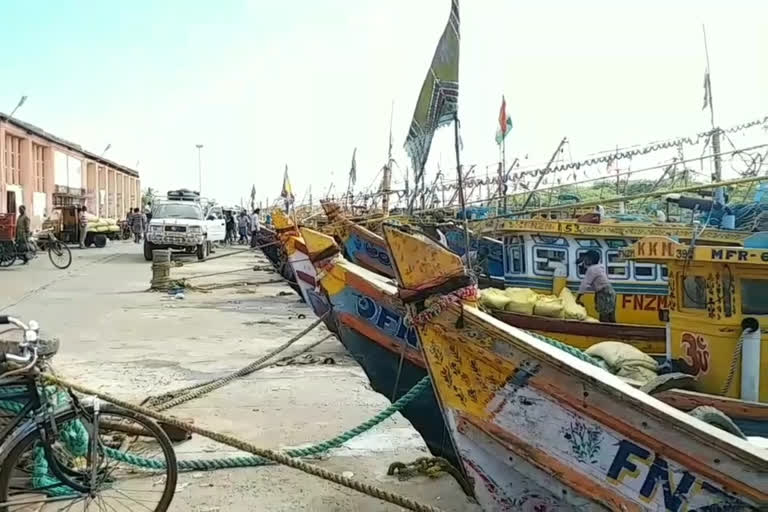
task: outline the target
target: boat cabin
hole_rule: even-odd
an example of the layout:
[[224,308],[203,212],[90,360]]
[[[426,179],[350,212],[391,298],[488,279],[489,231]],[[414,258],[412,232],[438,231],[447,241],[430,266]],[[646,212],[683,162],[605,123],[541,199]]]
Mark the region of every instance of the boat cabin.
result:
[[664,265],[668,268],[668,314],[667,357],[677,362],[682,370],[697,377],[698,391],[751,401],[768,402],[768,236],[764,233],[758,233],[744,240],[744,246],[717,246],[699,242],[694,245],[683,244],[669,238],[656,236],[644,238],[622,251],[622,257],[633,263],[643,262]]
[[[659,312],[666,309],[668,275],[664,262],[624,260],[620,253],[645,236],[666,236],[685,241],[693,237],[692,227],[677,224],[605,223],[596,224],[563,220],[498,220],[473,225],[473,229],[483,235],[493,235],[499,239],[488,242],[487,252],[498,255],[503,265],[503,275],[490,275],[502,286],[526,287],[542,291],[557,291],[556,277],[564,281],[563,285],[576,292],[586,270],[576,263],[582,255],[591,249],[598,252],[617,295],[617,322],[650,325],[660,325]],[[698,239],[712,245],[740,245],[750,233],[705,228]],[[595,317],[591,296],[585,296],[588,311]]]

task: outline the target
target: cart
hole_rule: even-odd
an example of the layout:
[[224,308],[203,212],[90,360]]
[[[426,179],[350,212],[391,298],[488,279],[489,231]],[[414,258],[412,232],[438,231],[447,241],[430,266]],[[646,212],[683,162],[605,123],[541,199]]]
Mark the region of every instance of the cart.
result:
[[[54,234],[57,239],[67,244],[80,244],[81,227],[79,220],[79,207],[75,205],[54,206],[54,215],[44,223],[43,228],[48,229]],[[104,233],[88,231],[84,243],[86,247],[94,246],[101,249],[107,245],[107,235]]]

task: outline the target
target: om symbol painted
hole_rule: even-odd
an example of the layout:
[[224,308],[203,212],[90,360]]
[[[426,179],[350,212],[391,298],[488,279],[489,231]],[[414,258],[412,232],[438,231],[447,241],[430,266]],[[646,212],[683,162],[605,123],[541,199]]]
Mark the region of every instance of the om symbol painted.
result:
[[708,373],[710,360],[710,352],[706,341],[703,336],[687,332],[682,334],[681,339],[681,343],[685,348],[684,360],[689,367],[690,373],[695,376]]

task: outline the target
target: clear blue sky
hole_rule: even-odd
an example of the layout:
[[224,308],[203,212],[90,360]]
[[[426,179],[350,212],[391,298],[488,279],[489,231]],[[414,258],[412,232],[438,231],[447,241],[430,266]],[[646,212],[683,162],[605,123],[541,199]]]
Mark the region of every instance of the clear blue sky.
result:
[[[203,192],[225,202],[237,202],[255,183],[259,199],[278,195],[286,162],[299,200],[311,183],[316,199],[334,180],[337,190],[345,188],[352,149],[358,147],[358,185],[364,187],[373,181],[385,160],[391,102],[395,101],[394,120],[395,157],[402,168],[408,163],[402,147],[418,90],[449,11],[449,0],[339,0],[278,2],[221,0],[216,2],[150,1],[85,1],[31,2],[8,0],[1,3],[0,111],[10,111],[23,93],[30,97],[17,116],[98,153],[110,142],[109,157],[131,167],[138,161],[143,183],[161,189],[197,185],[196,143],[203,143]],[[768,114],[768,6],[760,0],[725,3],[710,1],[587,2],[486,0],[462,2],[462,37],[460,110],[465,163],[489,164],[499,157],[493,138],[501,93],[505,94],[515,127],[508,141],[508,155],[529,155],[529,162],[545,161],[563,135],[571,140],[569,151],[574,159],[609,148],[706,130],[709,118],[701,110],[704,59],[700,24],[706,23],[709,37],[717,120],[723,126]],[[428,176],[453,166],[451,130],[442,130],[437,138],[428,166]]]

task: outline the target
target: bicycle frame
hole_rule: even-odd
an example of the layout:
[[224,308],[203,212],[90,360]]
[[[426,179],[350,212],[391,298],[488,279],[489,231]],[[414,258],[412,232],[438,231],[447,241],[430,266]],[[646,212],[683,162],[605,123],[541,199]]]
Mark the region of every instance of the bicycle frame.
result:
[[[74,395],[70,395],[73,401],[68,407],[54,410],[50,407],[46,398],[41,396],[39,389],[39,383],[36,377],[32,375],[26,375],[4,381],[0,376],[0,388],[12,386],[25,385],[26,391],[1,396],[5,400],[10,400],[24,398],[28,399],[22,408],[0,432],[0,463],[5,457],[6,449],[14,446],[17,440],[34,430],[40,430],[46,460],[50,471],[60,482],[57,487],[61,485],[69,487],[78,493],[86,493],[90,491],[90,487],[80,484],[71,478],[77,476],[84,476],[62,466],[54,455],[51,440],[56,438],[57,416],[66,413],[71,409],[81,409],[79,403]],[[96,412],[94,421],[98,422],[98,417]],[[91,452],[91,456],[95,456],[95,452]]]

